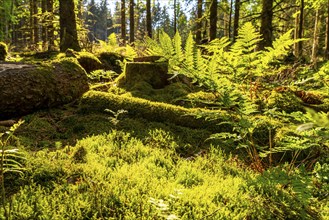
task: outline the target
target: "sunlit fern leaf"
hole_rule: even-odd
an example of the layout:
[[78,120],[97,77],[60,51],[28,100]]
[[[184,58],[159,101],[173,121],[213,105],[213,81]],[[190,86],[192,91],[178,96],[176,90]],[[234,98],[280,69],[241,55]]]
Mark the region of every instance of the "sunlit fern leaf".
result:
[[174,55],[173,53],[176,62],[181,63],[184,59],[183,51],[182,46],[182,40],[180,35],[178,31],[177,31],[173,39],[174,51]]
[[169,35],[163,31],[162,30],[160,34],[159,41],[160,45],[163,51],[163,55],[167,58],[171,58],[174,53],[174,49],[172,41]]
[[291,38],[291,34],[293,30],[292,29],[282,35],[273,42],[273,47],[267,47],[265,51],[262,52],[261,61],[262,61],[262,65],[266,68],[268,65],[270,63],[286,55],[289,51],[291,46],[300,41],[303,41],[307,39],[299,39],[295,40]]
[[238,55],[254,53],[258,43],[261,41],[261,36],[250,22],[248,22],[243,25],[239,31],[239,33],[236,41],[232,46],[230,51],[236,55]]
[[188,70],[190,70],[194,68],[194,62],[196,54],[195,42],[194,42],[192,33],[190,32],[186,42],[185,49],[185,62],[184,62]]

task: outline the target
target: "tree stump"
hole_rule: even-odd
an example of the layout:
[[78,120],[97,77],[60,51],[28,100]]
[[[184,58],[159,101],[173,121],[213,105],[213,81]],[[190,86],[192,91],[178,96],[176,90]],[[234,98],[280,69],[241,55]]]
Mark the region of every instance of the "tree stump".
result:
[[0,62],[0,119],[6,119],[30,113],[36,110],[53,107],[69,103],[80,97],[85,92],[89,89],[86,73],[77,63],[70,59],[64,59],[61,61],[54,62],[48,65],[33,65],[17,63]]
[[170,76],[168,73],[168,62],[127,62],[125,68],[125,72],[120,75],[117,80],[117,86],[122,87],[129,88],[138,83],[142,81],[149,83],[154,89],[159,89],[163,88],[169,84],[169,80]]

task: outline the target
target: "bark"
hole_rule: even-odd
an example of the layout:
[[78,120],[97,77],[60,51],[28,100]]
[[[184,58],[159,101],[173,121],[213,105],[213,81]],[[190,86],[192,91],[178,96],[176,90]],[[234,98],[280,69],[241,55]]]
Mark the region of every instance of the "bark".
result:
[[151,0],[146,0],[146,25],[147,33],[150,38],[152,38],[152,27],[151,12]]
[[39,41],[39,30],[38,32],[39,27],[37,26],[39,26],[38,19],[37,14],[38,16],[38,0],[34,0],[33,3],[33,27],[34,31],[33,29],[34,40],[34,44],[37,45]]
[[49,15],[48,18],[47,30],[48,46],[48,51],[50,51],[54,50],[55,45],[54,42],[54,34],[53,17],[53,0],[47,0],[47,11]]
[[53,107],[69,103],[80,97],[85,92],[89,89],[85,72],[80,66],[73,62],[68,60],[66,60],[59,62],[55,62],[50,66],[38,66],[15,63],[1,63],[0,66],[0,119],[6,119],[30,113],[37,110]]
[[130,16],[130,43],[133,43],[135,40],[134,35],[135,37],[134,33],[135,35],[135,30],[134,26],[135,27],[134,6],[134,0],[130,0],[130,6],[129,4],[130,8],[129,10]]
[[327,12],[326,27],[326,38],[325,53],[325,57],[328,61],[329,57],[329,0],[328,0],[327,7]]
[[175,35],[177,31],[177,5],[176,0],[174,0],[174,31]]
[[235,5],[234,20],[233,38],[233,43],[235,42],[238,35],[239,24],[240,14],[240,0],[235,0]]
[[218,1],[216,0],[212,0],[210,7],[210,19],[209,36],[209,40],[211,41],[215,39],[216,38],[217,30],[217,11]]
[[34,42],[34,35],[33,33],[34,29],[33,14],[33,1],[35,0],[30,0],[29,3],[29,10],[30,18],[29,16],[30,32],[30,44],[31,46]]
[[196,43],[199,44],[201,43],[201,38],[202,22],[202,2],[203,4],[202,0],[198,0],[197,11],[197,20],[196,29],[197,27],[196,34]]
[[80,51],[81,49],[78,40],[76,22],[74,0],[59,0],[59,4],[60,24],[60,51],[63,52],[70,48],[76,51]]
[[[304,14],[304,0],[301,0],[300,9],[299,8],[300,12],[298,18],[298,24],[297,35],[297,39],[301,39],[303,36],[303,32]],[[302,56],[303,44],[302,40],[301,42],[300,40],[296,45],[295,52],[295,56],[299,58]]]
[[232,18],[233,4],[233,0],[230,0],[230,9],[229,14],[228,29],[228,38],[231,39],[231,35],[232,23]]
[[121,37],[123,45],[127,44],[126,43],[126,23],[125,8],[125,0],[121,0]]
[[318,46],[319,40],[319,36],[320,20],[320,16],[319,9],[317,9],[316,12],[314,28],[313,42],[312,49],[312,58],[311,60],[314,65],[316,65],[317,61]]
[[46,0],[42,0],[41,5],[43,17],[42,15],[42,35],[43,49],[46,48],[47,42],[47,34],[46,17],[43,15],[46,13],[47,9],[47,4]]
[[273,18],[273,0],[263,0],[262,3],[261,22],[260,32],[262,39],[259,43],[258,48],[260,50],[264,50],[266,46],[267,47],[271,47],[272,46],[273,30],[272,24]]

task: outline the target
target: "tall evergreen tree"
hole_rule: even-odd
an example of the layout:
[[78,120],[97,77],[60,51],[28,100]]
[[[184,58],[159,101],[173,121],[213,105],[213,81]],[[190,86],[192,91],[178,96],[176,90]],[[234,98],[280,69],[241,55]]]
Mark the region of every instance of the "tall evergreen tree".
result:
[[151,0],[146,0],[146,26],[147,34],[151,39],[152,37],[152,25],[151,10]]
[[76,20],[75,13],[75,9],[74,0],[59,0],[59,4],[60,26],[60,51],[64,52],[68,49],[70,48],[76,51],[80,51],[81,49],[78,41],[77,30]]
[[263,50],[265,47],[269,47],[272,46],[273,30],[272,22],[273,18],[273,0],[262,0],[262,6],[261,19],[261,23],[260,32],[262,39],[259,43],[258,48],[259,50]]
[[125,4],[125,0],[121,0],[121,36],[122,42],[125,46],[126,42],[126,15]]
[[211,41],[215,39],[217,34],[217,12],[218,2],[217,0],[213,0],[211,1],[210,10],[210,16],[209,18],[210,22],[209,31],[209,40]]
[[134,6],[134,0],[130,0],[129,5],[129,25],[130,23],[129,29],[130,43],[133,43],[135,40],[134,35],[135,37],[135,23]]

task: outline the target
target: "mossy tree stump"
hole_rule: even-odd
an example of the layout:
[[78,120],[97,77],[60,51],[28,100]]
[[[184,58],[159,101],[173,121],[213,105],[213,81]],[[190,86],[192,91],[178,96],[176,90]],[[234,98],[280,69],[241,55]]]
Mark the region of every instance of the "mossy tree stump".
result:
[[155,89],[159,89],[163,88],[169,84],[169,80],[170,76],[168,73],[168,62],[127,62],[125,68],[125,72],[120,75],[117,80],[117,85],[120,87],[130,88],[136,84],[142,82],[146,82],[151,85]]
[[64,59],[64,60],[52,63],[48,65],[40,66],[15,63],[0,63],[0,119],[5,119],[30,113],[36,110],[62,105],[73,101],[78,98],[89,89],[86,73],[77,63],[70,59]]

